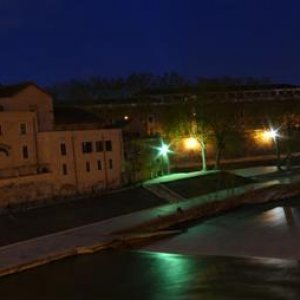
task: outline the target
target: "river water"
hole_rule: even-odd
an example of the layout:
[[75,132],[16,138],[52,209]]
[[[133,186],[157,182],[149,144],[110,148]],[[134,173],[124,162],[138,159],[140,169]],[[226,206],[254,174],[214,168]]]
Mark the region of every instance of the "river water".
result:
[[207,220],[189,227],[181,234],[168,239],[162,240],[138,250],[108,251],[64,260],[0,279],[0,299],[32,299],[132,299],[203,299],[207,300],[226,299],[300,299],[300,268],[299,264],[300,252],[300,200],[296,199],[284,203],[245,208]]
[[225,214],[205,221],[189,228],[182,234],[173,237],[153,244],[146,248],[151,251],[203,255],[208,255],[253,257],[264,257],[290,259],[300,259],[300,199],[294,199],[286,203],[262,205],[255,207],[249,207]]

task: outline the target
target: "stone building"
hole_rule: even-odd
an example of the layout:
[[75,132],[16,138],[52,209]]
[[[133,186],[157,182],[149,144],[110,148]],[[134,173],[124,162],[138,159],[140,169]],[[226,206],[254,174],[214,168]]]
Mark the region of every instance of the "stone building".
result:
[[28,83],[0,87],[0,206],[6,206],[21,202],[32,201],[85,193],[96,192],[122,186],[123,149],[122,133],[120,129],[100,129],[96,124],[81,127],[80,124],[71,127],[55,126],[55,120],[52,97],[45,91],[33,83]]

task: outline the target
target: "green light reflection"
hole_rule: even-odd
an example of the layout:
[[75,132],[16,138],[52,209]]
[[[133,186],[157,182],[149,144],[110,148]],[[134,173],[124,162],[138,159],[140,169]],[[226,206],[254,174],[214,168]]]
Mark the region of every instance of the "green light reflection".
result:
[[[195,264],[195,260],[193,256],[169,253],[153,252],[141,251],[151,259],[155,261],[152,272],[159,275],[158,281],[160,285],[159,289],[161,293],[166,293],[170,298],[168,299],[184,299],[191,289],[192,289],[199,285],[204,287],[207,283],[206,280],[208,271],[211,275],[211,270],[209,266],[205,261]],[[162,294],[157,294],[155,299],[161,299]]]

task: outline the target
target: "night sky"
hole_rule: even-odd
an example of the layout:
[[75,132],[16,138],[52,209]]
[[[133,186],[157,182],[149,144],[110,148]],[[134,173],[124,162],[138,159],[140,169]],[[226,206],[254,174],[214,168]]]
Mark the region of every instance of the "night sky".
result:
[[1,62],[0,82],[9,83],[26,80],[33,80],[42,85],[47,85],[60,81],[75,78],[86,78],[92,75],[109,76],[125,76],[132,72],[150,72],[158,74],[170,71],[175,71],[191,79],[198,77],[219,77],[223,76],[242,77],[250,76],[257,77],[268,77],[277,82],[300,84],[300,0],[294,0],[104,0],[0,0],[0,58]]

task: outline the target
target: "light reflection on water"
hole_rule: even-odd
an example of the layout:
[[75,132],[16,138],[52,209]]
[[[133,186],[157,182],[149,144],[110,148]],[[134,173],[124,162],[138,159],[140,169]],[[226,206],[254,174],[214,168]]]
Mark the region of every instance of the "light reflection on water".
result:
[[[232,300],[239,299],[300,299],[300,269],[298,260],[278,259],[287,255],[294,257],[300,256],[299,221],[299,206],[274,207],[270,209],[260,208],[252,211],[248,209],[220,216],[194,226],[182,234],[148,247],[154,251],[108,251],[64,260],[18,274],[0,279],[0,299],[9,300],[60,299],[64,300],[135,299],[174,300],[195,299],[216,300],[221,299]],[[255,253],[259,256],[271,256],[268,258],[240,257],[225,257],[224,255],[247,255]],[[218,256],[212,256],[217,253],[223,253]],[[187,255],[192,252],[197,255]],[[177,250],[181,254],[174,254]],[[163,250],[168,249],[169,253]],[[199,254],[209,254],[209,256]]]
[[281,260],[274,260],[216,257],[181,255],[142,251],[138,252],[124,251],[112,252],[102,252],[94,255],[74,258],[54,263],[18,274],[1,279],[0,284],[0,299],[27,300],[41,299],[46,300],[54,299],[73,300],[86,299],[90,300],[97,299],[143,299],[166,300],[201,299],[209,300],[226,299],[232,300],[237,299],[300,299],[300,275],[298,263]]
[[[156,279],[159,283],[159,285],[163,287],[167,294],[165,297],[167,296],[171,299],[180,299],[180,295],[185,295],[189,293],[189,286],[191,279],[190,275],[195,273],[195,266],[190,258],[183,255],[174,254],[166,253],[147,252],[143,252],[144,256],[150,259],[154,262],[154,267],[156,275]],[[155,299],[161,299],[161,287],[159,290],[153,295]]]
[[277,224],[281,224],[286,223],[286,218],[285,216],[283,207],[278,207],[268,210],[260,215],[260,219],[261,218],[263,222],[268,223]]
[[276,207],[272,209],[270,209],[259,215],[258,220],[262,222],[267,226],[280,226],[284,227],[287,231],[292,232],[294,233],[299,232],[299,215],[298,217],[299,210],[300,209],[288,206],[285,206],[281,207]]
[[183,233],[168,239],[159,241],[146,247],[145,249],[160,252],[182,253],[186,254],[246,257],[250,256],[289,259],[300,259],[300,216],[298,203],[296,202],[286,202],[284,206],[273,207],[269,204],[264,206],[243,209],[206,220],[189,228]]

